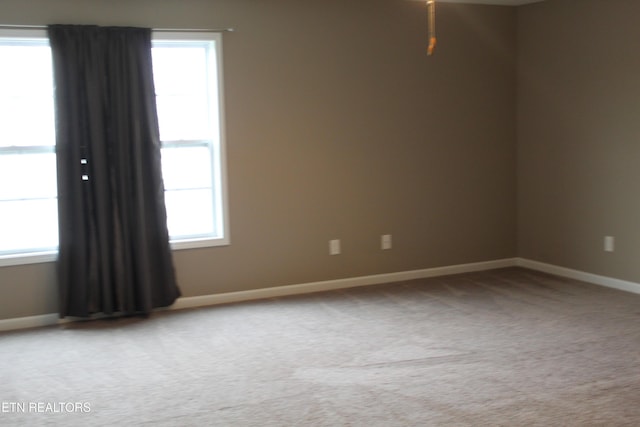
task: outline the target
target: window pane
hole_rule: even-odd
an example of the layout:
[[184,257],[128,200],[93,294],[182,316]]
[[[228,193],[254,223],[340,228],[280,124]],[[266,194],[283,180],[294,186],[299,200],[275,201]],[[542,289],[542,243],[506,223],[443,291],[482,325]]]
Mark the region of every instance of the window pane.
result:
[[207,88],[207,51],[206,46],[200,46],[180,47],[175,45],[168,47],[154,47],[152,50],[154,73],[154,81],[156,92],[159,96],[170,95],[184,95],[201,93],[203,88]]
[[27,96],[31,95],[42,96],[51,96],[53,92],[53,82],[52,64],[50,47],[43,43],[33,42],[32,44],[12,45],[0,45],[0,58],[2,58],[2,67],[0,67],[0,93],[7,96]]
[[213,218],[212,192],[209,188],[204,190],[187,190],[165,191],[165,200],[167,211],[169,233],[171,237],[178,236],[182,237],[187,236],[202,236],[214,233]]
[[50,49],[45,43],[36,41],[19,43],[17,41],[6,44],[0,44],[0,56],[2,63],[0,70],[0,146],[55,145],[54,126],[53,88],[52,65]]
[[211,156],[209,146],[198,146],[196,147],[171,147],[162,149],[162,168],[164,184],[166,190],[204,188],[210,188],[212,184],[211,169]]
[[156,100],[158,115],[161,140],[165,141],[196,140],[211,139],[211,123],[208,99],[205,93],[189,96],[158,96]]
[[26,252],[30,249],[56,248],[58,244],[57,199],[46,199],[42,200],[30,200],[7,202],[0,201],[0,245],[0,252],[13,253]]
[[56,175],[56,159],[54,153],[18,154],[4,154],[0,151],[0,192],[0,201],[16,199],[47,198],[55,198],[57,194]]
[[55,142],[54,113],[53,96],[8,96],[0,95],[0,147],[15,146],[53,146]]

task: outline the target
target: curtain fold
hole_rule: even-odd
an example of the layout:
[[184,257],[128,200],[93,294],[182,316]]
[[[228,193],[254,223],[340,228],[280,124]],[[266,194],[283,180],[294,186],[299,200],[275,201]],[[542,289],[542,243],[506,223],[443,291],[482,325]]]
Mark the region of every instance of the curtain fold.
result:
[[131,315],[150,312],[153,308],[171,305],[181,295],[176,282],[169,242],[160,159],[160,144],[153,79],[151,52],[151,30],[143,28],[51,25],[48,29],[53,58],[55,90],[59,221],[59,248],[58,269],[60,317],[72,316],[87,317],[95,313]]

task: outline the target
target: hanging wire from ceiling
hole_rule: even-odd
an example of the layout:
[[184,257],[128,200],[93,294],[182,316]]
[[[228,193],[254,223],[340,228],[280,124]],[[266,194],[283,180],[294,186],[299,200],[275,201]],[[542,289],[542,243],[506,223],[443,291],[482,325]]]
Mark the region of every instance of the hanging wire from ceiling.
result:
[[427,0],[426,3],[427,8],[428,30],[428,44],[427,53],[430,57],[434,53],[436,45],[437,39],[436,41],[435,22],[435,0]]

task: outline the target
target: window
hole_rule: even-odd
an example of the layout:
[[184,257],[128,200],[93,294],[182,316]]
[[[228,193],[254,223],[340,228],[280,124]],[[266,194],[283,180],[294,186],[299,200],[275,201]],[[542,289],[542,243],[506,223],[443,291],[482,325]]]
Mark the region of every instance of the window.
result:
[[[162,163],[169,233],[173,249],[221,245],[229,243],[226,207],[225,160],[222,91],[221,36],[217,33],[154,32],[152,52],[161,141]],[[54,260],[57,252],[58,236],[53,85],[51,54],[45,30],[1,30],[0,35],[0,165],[0,266]]]
[[208,246],[228,243],[225,209],[224,158],[224,147],[221,93],[221,36],[216,33],[188,33],[156,32],[154,36],[152,52],[157,105],[162,145],[162,163],[169,234],[174,248]]
[[20,263],[18,259],[26,254],[37,255],[37,260],[52,260],[58,247],[56,165],[52,68],[50,48],[44,31],[17,32],[5,31],[0,38],[0,135],[0,257],[9,258],[6,263]]

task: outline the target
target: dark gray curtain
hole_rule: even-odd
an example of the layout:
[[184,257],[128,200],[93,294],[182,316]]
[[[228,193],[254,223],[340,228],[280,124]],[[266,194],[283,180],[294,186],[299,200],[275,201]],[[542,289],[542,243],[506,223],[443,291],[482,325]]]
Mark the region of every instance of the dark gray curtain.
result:
[[154,308],[171,305],[180,294],[176,281],[169,244],[160,158],[160,145],[152,70],[150,29],[115,27],[52,25],[48,29],[53,58],[55,90],[59,218],[59,247],[58,274],[60,298],[60,316],[87,317],[94,313],[126,315],[148,313]]

